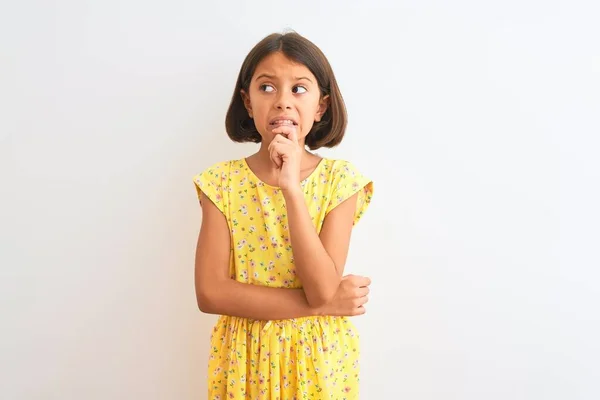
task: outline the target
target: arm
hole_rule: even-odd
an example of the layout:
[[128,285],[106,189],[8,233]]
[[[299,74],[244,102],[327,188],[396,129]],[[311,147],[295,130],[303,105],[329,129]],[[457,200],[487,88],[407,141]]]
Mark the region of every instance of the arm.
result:
[[302,191],[298,188],[284,191],[285,196],[291,240],[296,268],[309,304],[314,307],[319,307],[331,302],[341,282],[348,251],[358,195],[355,194],[330,211],[325,220],[319,236],[316,231],[307,208]]
[[278,181],[285,198],[292,247],[297,274],[301,281],[309,304],[315,308],[329,303],[335,296],[340,285],[348,251],[352,228],[362,212],[357,213],[359,194],[352,192],[355,185],[368,184],[369,180],[361,179],[361,183],[357,180],[346,179],[346,173],[356,177],[356,173],[347,166],[336,176],[344,182],[337,182],[337,188],[343,187],[343,192],[336,195],[336,203],[331,205],[325,218],[320,234],[317,234],[307,208],[302,190],[299,185],[301,160],[304,149],[303,142],[299,141],[295,127],[282,126],[272,130],[276,135],[268,146],[269,154],[279,174]]
[[272,288],[238,282],[229,277],[230,235],[226,219],[216,206],[202,192],[201,197],[203,217],[198,240],[195,263],[195,284],[197,300],[200,310],[206,313],[242,317],[261,320],[270,320],[287,319],[321,314],[323,311],[309,306],[303,289]]
[[[237,282],[229,277],[229,260],[230,242],[229,229],[224,216],[208,198],[201,192],[201,199],[203,206],[203,218],[197,246],[195,268],[195,282],[197,301],[200,310],[206,313],[242,317],[261,320],[276,320],[318,315],[347,316],[357,316],[365,313],[364,305],[368,300],[370,278],[352,275],[343,277],[332,301],[320,307],[309,306],[303,289],[271,288]],[[333,228],[322,229],[322,235],[327,243],[333,243]]]

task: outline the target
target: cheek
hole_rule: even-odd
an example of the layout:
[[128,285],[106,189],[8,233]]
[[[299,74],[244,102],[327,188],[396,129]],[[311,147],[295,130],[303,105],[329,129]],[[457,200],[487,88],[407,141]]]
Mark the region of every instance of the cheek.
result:
[[267,106],[268,101],[263,97],[265,96],[261,96],[261,93],[256,92],[251,92],[250,95],[250,103],[254,113],[260,113],[260,112],[265,110],[268,105]]
[[302,133],[303,136],[306,136],[312,128],[315,122],[313,113],[310,115],[306,114],[301,118],[300,122],[300,126]]

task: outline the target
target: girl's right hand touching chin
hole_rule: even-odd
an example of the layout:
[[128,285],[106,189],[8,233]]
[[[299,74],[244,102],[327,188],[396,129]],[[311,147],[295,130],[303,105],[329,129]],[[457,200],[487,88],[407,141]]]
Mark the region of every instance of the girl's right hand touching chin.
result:
[[341,282],[333,299],[328,303],[318,309],[317,311],[319,315],[336,316],[355,316],[364,314],[366,311],[364,306],[368,301],[369,287],[371,280],[366,277],[354,275],[347,275],[342,278]]

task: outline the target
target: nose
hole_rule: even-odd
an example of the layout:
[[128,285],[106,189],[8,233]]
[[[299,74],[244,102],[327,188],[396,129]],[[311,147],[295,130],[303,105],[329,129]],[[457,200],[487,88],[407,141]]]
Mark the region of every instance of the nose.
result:
[[277,109],[283,110],[288,109],[292,109],[292,97],[291,93],[286,93],[282,91],[277,98],[275,104],[274,104]]

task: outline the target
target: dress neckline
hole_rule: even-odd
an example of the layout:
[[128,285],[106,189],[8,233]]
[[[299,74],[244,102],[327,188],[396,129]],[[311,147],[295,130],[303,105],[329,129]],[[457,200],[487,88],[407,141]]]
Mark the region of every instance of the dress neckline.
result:
[[[270,185],[262,180],[257,176],[249,165],[247,161],[247,156],[242,159],[244,166],[253,179],[255,179],[257,183],[259,183],[263,186],[268,187],[274,189],[282,189],[278,186]],[[300,181],[301,185],[303,185],[317,174],[321,167],[325,164],[326,158],[322,157],[314,170],[304,179]]]

